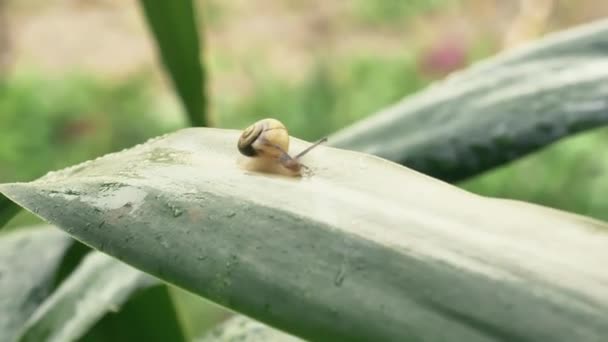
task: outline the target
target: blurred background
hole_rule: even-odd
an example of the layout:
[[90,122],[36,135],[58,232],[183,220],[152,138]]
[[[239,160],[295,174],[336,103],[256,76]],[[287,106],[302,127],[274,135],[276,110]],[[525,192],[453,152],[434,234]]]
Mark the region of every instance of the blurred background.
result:
[[[210,120],[213,127],[242,128],[262,117],[276,117],[283,121],[293,135],[310,141],[324,136],[377,111],[474,62],[554,32],[608,16],[608,2],[600,0],[350,0],[332,1],[310,0],[206,0],[197,2],[204,62],[207,69]],[[33,180],[47,172],[131,146],[188,124],[171,84],[158,61],[156,49],[137,0],[0,0],[0,182]],[[481,194],[525,200],[608,220],[608,130],[600,129],[563,140],[539,152],[457,185]],[[201,317],[206,317],[210,323],[226,314],[207,305],[189,305],[195,298],[180,292],[176,295],[187,308],[200,314],[184,315],[193,330],[203,329]],[[22,213],[11,223],[14,227],[37,219]]]
[[[272,116],[283,120],[294,136],[310,140],[326,135],[382,108],[460,68],[548,33],[591,21],[608,14],[608,4],[599,0],[452,0],[346,0],[333,2],[310,0],[206,0],[197,2],[205,63],[208,71],[211,124],[220,127],[241,128],[262,117]],[[185,117],[157,58],[154,44],[142,15],[138,0],[0,0],[0,181],[30,180],[52,170],[141,142],[147,138],[187,125]]]

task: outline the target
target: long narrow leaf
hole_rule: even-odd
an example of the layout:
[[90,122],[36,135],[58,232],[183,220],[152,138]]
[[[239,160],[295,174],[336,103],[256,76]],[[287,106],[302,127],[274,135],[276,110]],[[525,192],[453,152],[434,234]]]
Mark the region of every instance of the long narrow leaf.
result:
[[58,341],[75,340],[78,336],[87,341],[107,340],[118,341],[144,340],[149,341],[185,341],[171,297],[166,286],[117,260],[94,252],[80,265],[82,258],[89,250],[55,227],[47,225],[22,227],[18,230],[0,236],[0,341]]
[[536,150],[565,136],[608,123],[608,20],[599,22],[553,35],[535,44],[514,52],[510,52],[479,64],[392,106],[335,134],[329,140],[333,146],[374,154],[413,168],[434,177],[449,181],[461,180]]
[[20,207],[5,197],[0,194],[0,229],[18,213],[20,209]]
[[[388,340],[467,341],[508,340],[547,341],[602,341],[608,334],[608,275],[604,270],[608,255],[608,235],[605,223],[529,204],[480,197],[376,157],[327,147],[316,148],[302,160],[311,170],[303,179],[245,171],[235,145],[241,132],[200,128],[183,130],[136,147],[49,175],[34,182],[0,185],[1,193],[60,227],[82,241],[147,272],[295,336],[313,340],[384,341]],[[291,151],[300,151],[308,144],[294,139]]]
[[[158,284],[153,286],[136,291],[129,294],[129,300],[121,307],[119,312],[109,312],[81,339],[85,341],[102,341],[125,342],[139,341],[154,342],[162,342],[169,341],[173,342],[190,341],[185,335],[178,317],[176,308],[168,286]],[[100,303],[102,309],[104,303]]]
[[[112,311],[120,311],[122,306],[136,294],[152,287],[164,286],[155,279],[131,267],[100,253],[95,252],[88,255],[82,263],[66,281],[34,312],[25,325],[24,333],[18,341],[70,341],[77,340],[86,334],[105,316]],[[144,335],[146,341],[184,341],[181,331],[174,325],[172,329],[158,329],[159,326],[167,327],[167,318],[160,307],[150,307],[148,312],[140,312],[149,316],[159,315],[165,318],[156,323],[148,322],[151,326],[131,332],[127,330],[109,332],[120,340],[129,341],[123,336],[128,335],[141,340]]]
[[73,240],[66,234],[57,229],[50,229],[43,227],[34,227],[9,233],[0,237],[0,341],[14,341],[21,331],[24,323],[52,291],[64,257],[72,244]]
[[236,316],[223,323],[203,336],[195,340],[195,342],[226,342],[235,341],[258,342],[303,342],[303,340],[287,334],[278,330],[269,327],[248,318],[241,316]]
[[205,75],[200,56],[200,45],[193,0],[173,0],[169,1],[147,0],[140,0],[146,19],[156,41],[160,56],[172,80],[177,92],[180,97],[193,126],[207,126],[208,122],[206,113],[207,105],[207,99],[205,89]]

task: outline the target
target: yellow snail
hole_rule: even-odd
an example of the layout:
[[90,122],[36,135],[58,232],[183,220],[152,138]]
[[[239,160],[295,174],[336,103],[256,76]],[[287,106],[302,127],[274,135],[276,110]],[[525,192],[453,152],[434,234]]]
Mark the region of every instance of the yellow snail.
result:
[[238,149],[240,153],[248,157],[257,158],[260,162],[257,166],[263,166],[264,169],[270,169],[277,164],[294,173],[299,174],[302,168],[308,168],[300,162],[300,158],[317,146],[327,140],[327,138],[321,139],[293,157],[288,154],[289,146],[289,135],[285,126],[279,120],[268,118],[259,121],[246,128],[241,135],[238,142]]

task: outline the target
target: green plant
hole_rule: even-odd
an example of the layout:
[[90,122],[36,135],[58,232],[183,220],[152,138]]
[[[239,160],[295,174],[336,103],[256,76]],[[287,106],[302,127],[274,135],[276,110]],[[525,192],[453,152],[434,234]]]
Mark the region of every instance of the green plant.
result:
[[436,8],[451,5],[455,5],[459,1],[433,0],[411,0],[407,1],[393,0],[380,0],[376,1],[356,0],[354,10],[356,15],[362,22],[372,24],[379,24],[392,23],[403,20],[421,12],[427,12]]
[[[491,59],[451,76],[447,80],[349,127],[330,137],[334,146],[370,153],[392,160],[438,178],[452,182],[462,180],[536,150],[570,134],[593,128],[608,122],[608,116],[604,99],[608,94],[608,90],[603,84],[608,72],[602,53],[607,30],[604,22],[598,22],[569,32],[546,38],[541,42]],[[378,141],[388,142],[379,145]]]
[[289,82],[271,73],[270,68],[257,66],[250,68],[250,79],[256,92],[238,102],[233,101],[233,96],[218,96],[216,101],[220,127],[231,128],[240,128],[267,116],[276,117],[292,128],[292,134],[306,139],[313,140],[329,134],[364,117],[377,108],[381,108],[398,100],[405,94],[412,93],[428,84],[431,80],[417,71],[417,56],[410,54],[404,54],[400,56],[382,58],[367,56],[351,57],[330,65],[321,61],[317,63],[307,78],[298,82]]
[[181,100],[191,124],[195,126],[207,126],[210,122],[207,114],[206,77],[200,55],[200,45],[194,2],[189,0],[161,1],[147,0],[139,0],[150,28],[158,45],[160,57],[169,74],[173,81],[174,86]]
[[60,78],[50,78],[34,73],[17,73],[6,79],[0,97],[0,117],[2,121],[0,132],[2,139],[0,146],[0,178],[3,182],[32,180],[43,175],[50,169],[62,168],[106,153],[132,146],[149,138],[179,128],[179,123],[165,124],[161,123],[159,110],[155,108],[152,94],[146,84],[147,80],[146,76],[136,77],[122,83],[114,82],[104,82],[79,74],[66,75]]
[[[477,196],[371,155],[324,147],[308,162],[314,173],[304,187],[296,180],[246,172],[235,163],[234,146],[240,131],[198,128],[182,130],[137,147],[63,170],[29,183],[0,185],[0,192],[89,245],[157,277],[298,336],[314,340],[373,340],[430,339],[484,340],[488,338],[572,340],[603,336],[608,330],[602,310],[589,310],[585,305],[589,300],[604,305],[602,294],[596,290],[606,276],[592,261],[607,257],[608,224],[586,218],[520,203],[513,203]],[[294,150],[302,150],[308,143],[294,140]],[[533,260],[540,253],[545,259]]]
[[[376,154],[449,180],[463,179],[515,159],[572,133],[604,124],[608,119],[604,105],[607,65],[603,60],[608,23],[602,22],[551,37],[539,44],[479,64],[332,136],[331,145],[362,150],[368,154],[321,146],[304,161],[313,171],[302,180],[246,171],[236,155],[235,143],[240,131],[203,128],[181,130],[137,146],[65,169],[30,182],[0,184],[0,224],[8,220],[20,205],[93,248],[115,258],[91,251],[49,226],[1,233],[0,263],[19,267],[3,270],[0,280],[11,301],[0,302],[0,314],[22,309],[0,332],[2,339],[33,340],[54,337],[61,339],[191,339],[195,333],[185,334],[174,304],[161,280],[183,288],[291,334],[316,340],[581,340],[600,341],[607,333],[605,284],[608,280],[599,261],[607,258],[608,235],[606,223],[533,205],[478,196],[372,155]],[[294,103],[294,108],[310,99],[307,109],[318,116],[324,108],[339,108],[341,101],[334,90],[341,79],[322,66],[306,88],[310,93]],[[238,317],[200,340],[235,338],[286,341],[298,338]],[[142,314],[159,315],[145,319],[164,321],[158,333],[123,327],[141,325]],[[301,151],[308,143],[294,138],[293,149]],[[30,287],[22,287],[23,277],[31,277]],[[32,251],[47,256],[41,264]],[[512,117],[522,113],[534,113],[526,117]],[[154,291],[141,299],[141,291]],[[92,304],[75,311],[83,302]]]
[[[160,120],[161,114],[155,103],[152,93],[147,85],[148,77],[141,75],[122,82],[106,82],[76,73],[58,77],[47,77],[35,72],[24,73],[18,72],[5,79],[0,92],[0,136],[2,140],[0,147],[0,181],[4,182],[32,180],[41,176],[50,169],[58,169],[108,153],[132,146],[154,136],[171,131],[181,126],[179,120],[174,121]],[[10,226],[16,226],[38,222],[32,215],[21,214]],[[162,115],[170,116],[169,112]]]
[[509,165],[492,170],[460,184],[466,190],[485,195],[522,200],[573,212],[608,221],[608,198],[603,195],[608,189],[608,158],[606,146],[608,146],[608,131],[605,127],[591,132],[581,134],[565,139],[554,145],[546,148],[541,152],[520,159]]

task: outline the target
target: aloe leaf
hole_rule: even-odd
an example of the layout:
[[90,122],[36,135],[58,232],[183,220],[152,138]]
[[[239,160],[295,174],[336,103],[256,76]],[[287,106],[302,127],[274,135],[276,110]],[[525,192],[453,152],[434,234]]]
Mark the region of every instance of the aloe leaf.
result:
[[502,54],[456,74],[448,79],[350,126],[331,136],[329,140],[333,146],[374,154],[407,166],[437,178],[449,181],[459,181],[532,152],[563,137],[608,123],[608,48],[608,19],[552,35],[529,46]]
[[[113,336],[112,340],[129,341],[131,337],[151,341],[184,341],[178,326],[173,325],[172,329],[158,329],[159,326],[167,327],[167,322],[176,323],[167,318],[162,310],[168,306],[161,307],[146,305],[146,310],[137,310],[138,305],[133,305],[132,313],[149,318],[161,315],[164,319],[152,319],[157,322],[150,326],[150,320],[138,329],[132,324],[135,319],[125,316],[121,318],[130,322],[130,329],[93,329],[103,318],[108,316],[113,312],[121,312],[126,302],[132,299],[138,299],[141,293],[152,288],[161,288],[161,293],[155,292],[156,301],[164,293],[165,301],[168,297],[165,287],[158,280],[127,265],[98,252],[93,252],[88,255],[78,267],[31,316],[24,326],[23,334],[18,341],[75,341],[85,336]],[[103,322],[108,325],[116,326],[121,320],[115,320]]]
[[[243,169],[245,159],[238,154],[236,146],[240,131],[192,128],[161,137],[144,144],[54,173],[33,182],[0,185],[1,193],[89,245],[160,278],[290,334],[309,340],[450,340],[475,341],[502,340],[601,341],[608,333],[608,274],[604,269],[608,256],[608,237],[606,224],[591,219],[525,203],[481,197],[374,156],[322,146],[305,156],[303,162],[312,170],[301,178],[264,174]],[[293,138],[291,152],[303,150],[309,144]]]
[[303,340],[267,326],[254,320],[241,316],[236,316],[229,319],[201,337],[195,340],[195,342],[227,342],[232,341],[255,342],[303,342]]
[[6,223],[12,219],[19,211],[20,207],[14,203],[3,196],[0,196],[0,231],[4,227]]
[[205,89],[205,76],[204,69],[201,63],[199,38],[193,1],[189,0],[158,1],[152,0],[140,0],[145,17],[155,39],[161,59],[167,70],[179,95],[189,117],[191,125],[198,126],[206,126],[208,122],[206,112],[207,101]]
[[168,286],[159,283],[155,285],[138,290],[131,293],[127,302],[123,304],[118,312],[109,312],[88,331],[81,340],[93,342],[97,341],[102,342],[108,341],[125,342],[139,341],[162,342],[169,341],[173,342],[190,341],[186,336],[180,320],[178,320],[178,314]]
[[[142,287],[142,280],[151,278],[119,261],[96,252],[90,253],[86,261],[80,264],[84,255],[90,251],[57,228],[47,225],[20,228],[0,236],[0,341],[57,341],[75,340],[78,335],[89,341],[130,341],[143,339],[147,341],[185,341],[167,286],[154,280]],[[128,268],[128,272],[110,272]],[[117,289],[121,284],[125,287]],[[150,326],[151,321],[157,322]]]
[[52,291],[58,276],[64,258],[72,245],[72,239],[61,230],[44,227],[32,227],[11,232],[0,236],[0,341],[14,341],[22,329],[23,324]]

